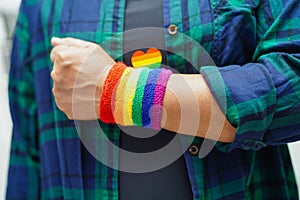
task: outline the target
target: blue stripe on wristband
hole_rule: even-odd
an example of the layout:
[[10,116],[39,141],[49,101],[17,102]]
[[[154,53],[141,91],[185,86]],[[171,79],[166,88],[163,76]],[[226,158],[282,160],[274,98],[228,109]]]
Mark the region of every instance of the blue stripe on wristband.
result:
[[144,92],[142,107],[142,123],[144,127],[148,127],[151,128],[151,109],[153,105],[153,101],[155,96],[155,90],[157,81],[160,74],[162,70],[162,69],[160,68],[156,69],[152,69],[148,77],[147,82],[145,87]]

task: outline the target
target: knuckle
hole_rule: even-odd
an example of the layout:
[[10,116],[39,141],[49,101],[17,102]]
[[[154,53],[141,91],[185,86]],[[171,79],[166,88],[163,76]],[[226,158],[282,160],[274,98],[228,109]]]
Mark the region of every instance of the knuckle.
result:
[[51,71],[51,76],[54,83],[60,85],[58,84],[63,84],[64,83],[64,79],[61,74],[54,72],[52,73]]
[[56,102],[60,104],[64,103],[64,97],[63,99],[64,95],[62,90],[57,88],[58,87],[53,87],[52,90],[52,92],[54,96]]
[[100,48],[98,47],[100,46],[95,43],[90,42],[89,44],[88,42],[89,46],[88,47],[92,49],[95,49]]
[[58,91],[57,89],[53,89],[53,93],[55,100],[57,104],[61,104],[62,103],[61,100],[61,95]]
[[64,61],[64,53],[60,51],[56,53],[56,61],[60,62]]
[[68,44],[70,44],[72,42],[72,38],[71,37],[68,37],[64,38],[65,42]]
[[50,58],[53,63],[55,59],[54,56],[54,50],[52,50],[50,54]]
[[53,95],[55,96],[56,92],[56,87],[53,87],[52,90]]
[[70,60],[65,60],[63,64],[64,68],[74,68],[74,63]]
[[55,80],[55,79],[57,75],[58,74],[54,71],[51,71],[50,75],[53,80]]

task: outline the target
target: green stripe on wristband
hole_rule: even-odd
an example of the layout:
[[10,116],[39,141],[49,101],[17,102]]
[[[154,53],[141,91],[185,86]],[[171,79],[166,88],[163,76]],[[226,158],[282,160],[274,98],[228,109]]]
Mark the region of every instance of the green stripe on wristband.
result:
[[151,70],[152,69],[146,68],[144,68],[140,74],[139,80],[138,81],[136,90],[135,95],[133,100],[132,111],[132,115],[133,123],[138,126],[142,126],[142,105],[144,93],[145,86],[147,82],[148,77]]

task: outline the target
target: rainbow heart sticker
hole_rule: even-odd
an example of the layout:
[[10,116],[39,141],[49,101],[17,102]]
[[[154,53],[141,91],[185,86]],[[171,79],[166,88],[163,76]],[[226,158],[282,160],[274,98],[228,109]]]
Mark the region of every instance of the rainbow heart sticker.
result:
[[143,51],[139,50],[135,52],[134,53],[131,58],[131,62],[134,68],[144,67],[146,66],[150,68],[159,68],[161,64],[162,60],[162,56],[160,51],[156,48],[150,48],[144,53]]

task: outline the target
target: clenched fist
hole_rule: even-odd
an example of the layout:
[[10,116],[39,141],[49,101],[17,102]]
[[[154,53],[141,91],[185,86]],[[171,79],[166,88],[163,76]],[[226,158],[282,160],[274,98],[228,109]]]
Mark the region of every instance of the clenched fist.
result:
[[89,120],[98,119],[99,117],[98,109],[102,86],[105,80],[105,78],[109,70],[116,62],[97,44],[73,38],[52,38],[51,42],[54,47],[51,53],[51,59],[54,64],[51,74],[53,81],[53,92],[57,106],[61,110],[67,115],[69,119],[84,120]]

